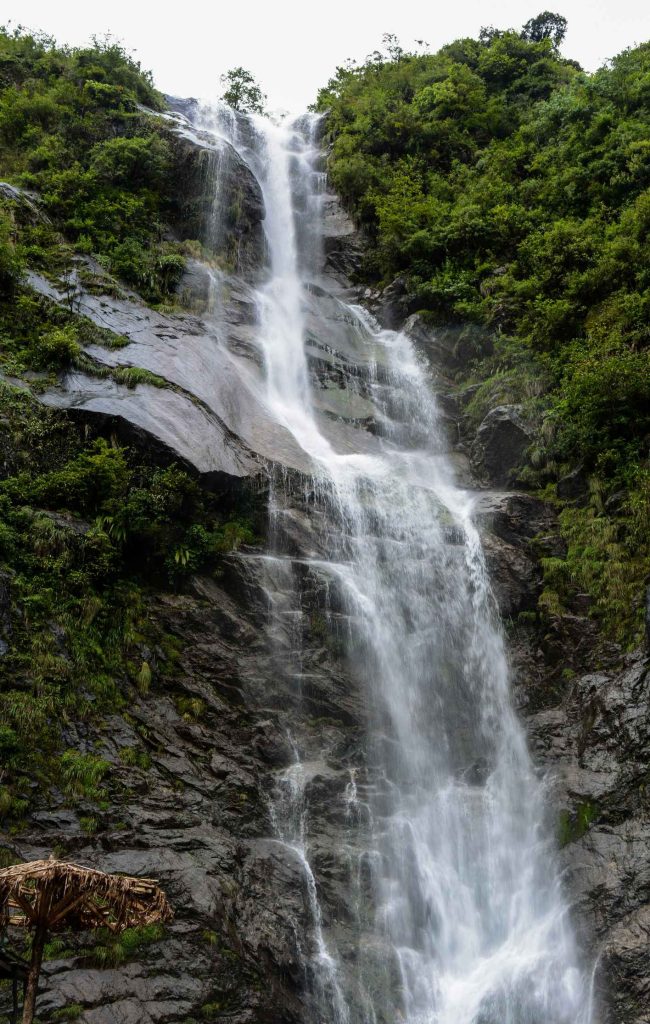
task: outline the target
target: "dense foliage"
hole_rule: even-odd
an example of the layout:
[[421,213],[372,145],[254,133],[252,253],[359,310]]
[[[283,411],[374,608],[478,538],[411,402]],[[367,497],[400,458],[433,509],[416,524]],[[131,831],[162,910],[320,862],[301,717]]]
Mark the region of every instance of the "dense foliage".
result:
[[[589,592],[607,589],[608,545],[615,544],[637,593],[634,601],[611,608],[604,620],[614,633],[625,636],[639,624],[642,589],[649,572],[650,491],[648,457],[650,432],[650,43],[625,51],[592,76],[557,52],[567,22],[546,12],[519,32],[484,29],[479,39],[460,39],[432,55],[404,53],[392,40],[388,57],[375,53],[362,67],[344,66],[319,94],[317,108],[329,111],[330,175],[370,241],[363,277],[383,283],[402,276],[411,309],[423,311],[433,323],[462,325],[473,340],[475,360],[459,374],[459,384],[481,385],[472,402],[476,412],[505,401],[521,402],[537,424],[539,440],[524,478],[531,484],[549,484],[581,462],[602,500],[584,511],[584,532],[564,593],[584,585],[584,562],[589,562],[601,582]],[[592,530],[591,519],[612,515],[614,530]]]
[[[153,87],[151,79],[119,44],[106,38],[85,49],[58,48],[51,38],[0,28],[0,169],[4,180],[38,192],[43,209],[77,252],[93,255],[107,269],[155,301],[168,293],[184,266],[180,249],[164,239],[164,217],[169,198],[171,154],[163,123],[145,110],[162,110],[163,100]],[[55,233],[42,223],[25,233],[25,255],[33,265],[52,271],[62,262]],[[6,212],[0,220],[0,288],[3,280],[4,250],[8,229]]]
[[44,409],[27,394],[0,383],[0,403],[3,413],[0,448],[3,472],[0,484],[0,759],[3,766],[0,784],[0,817],[21,813],[37,781],[46,787],[56,783],[70,799],[102,799],[102,780],[109,766],[99,757],[62,747],[71,723],[129,706],[133,688],[145,695],[152,680],[151,650],[156,644],[158,671],[164,673],[174,655],[173,639],[154,635],[146,604],[148,591],[178,587],[195,572],[219,573],[221,554],[254,539],[250,523],[241,512],[225,514],[222,504],[177,466],[157,467],[114,442],[88,434],[59,414]]
[[[0,31],[0,181],[0,238],[0,820],[16,828],[30,803],[57,791],[59,801],[80,807],[82,827],[92,830],[95,813],[121,783],[108,777],[110,764],[82,738],[108,714],[122,712],[173,671],[178,653],[174,638],[163,634],[148,610],[156,592],[181,589],[196,572],[219,575],[223,554],[254,538],[247,506],[228,504],[202,488],[179,464],[160,465],[117,442],[108,425],[105,435],[39,404],[31,393],[56,382],[58,373],[72,366],[134,386],[143,382],[164,387],[166,382],[137,367],[109,368],[96,363],[83,351],[90,343],[119,348],[128,340],[77,314],[74,281],[93,291],[120,288],[114,277],[133,285],[150,301],[166,299],[184,262],[178,246],[165,241],[164,221],[170,200],[170,143],[164,121],[141,109],[160,110],[162,103],[149,78],[121,47],[108,40],[81,50],[60,49],[49,38]],[[32,267],[52,278],[70,301],[53,302],[29,289],[25,272]],[[123,748],[124,767],[146,768],[146,751]]]

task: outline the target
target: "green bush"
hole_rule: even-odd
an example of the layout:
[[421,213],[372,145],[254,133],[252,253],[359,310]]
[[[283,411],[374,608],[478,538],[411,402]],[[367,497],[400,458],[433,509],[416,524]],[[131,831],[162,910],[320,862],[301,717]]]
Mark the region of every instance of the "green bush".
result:
[[[142,290],[147,298],[158,302],[172,291],[184,264],[180,248],[163,240],[163,222],[171,200],[168,193],[171,165],[171,153],[164,124],[138,108],[143,104],[158,111],[164,106],[162,98],[153,88],[151,79],[122,47],[110,40],[96,40],[91,48],[80,49],[58,48],[52,39],[0,28],[0,159],[10,179],[39,193],[44,211],[80,252],[96,255],[111,271]],[[0,221],[0,291],[8,289],[20,275],[21,257],[7,239],[7,229]],[[48,247],[50,259],[30,238],[24,248],[26,259],[53,272],[57,261],[51,243]],[[25,235],[44,232],[31,225]]]
[[25,261],[16,244],[15,235],[15,228],[10,215],[0,207],[0,297],[9,295],[14,291],[20,280],[25,268]]
[[[180,466],[156,467],[115,442],[87,436],[85,430],[63,414],[46,409],[25,392],[0,382],[0,452],[5,475],[0,484],[0,570],[9,581],[11,630],[6,633],[8,648],[0,662],[0,758],[3,768],[1,814],[14,822],[37,796],[40,800],[55,783],[73,800],[104,801],[108,763],[95,752],[69,750],[65,739],[68,722],[100,721],[104,714],[120,712],[139,692],[144,696],[155,678],[173,671],[179,644],[173,637],[150,635],[154,627],[146,612],[149,588],[180,587],[193,572],[219,573],[223,553],[255,538],[245,510],[226,512],[217,496],[205,491]],[[150,761],[144,749],[125,753],[126,762],[146,772]],[[160,663],[152,663],[143,646],[164,651]],[[40,307],[27,303],[25,319],[37,318]],[[94,818],[84,818],[81,827],[97,827]],[[201,715],[200,700],[186,710]],[[184,555],[177,563],[173,555],[178,550]]]
[[129,928],[115,936],[106,929],[100,929],[97,934],[100,940],[99,944],[94,947],[90,955],[92,963],[96,966],[102,968],[112,968],[117,967],[137,955],[143,948],[162,939],[165,933],[164,927],[158,923],[139,927]]
[[100,799],[103,794],[100,785],[110,768],[109,762],[95,755],[85,754],[73,749],[68,749],[61,757],[60,761],[61,775],[66,792],[72,796],[78,796],[93,800]]
[[574,446],[593,464],[599,463],[608,471],[613,471],[616,460],[629,454],[634,457],[650,434],[650,350],[642,352],[623,350],[611,355],[589,354],[570,364],[565,372],[561,399],[557,408],[570,426],[565,433],[565,443]]
[[58,369],[67,367],[77,359],[81,352],[81,347],[77,339],[77,332],[71,324],[65,327],[52,329],[41,335],[36,344],[36,355],[35,364],[48,369]]

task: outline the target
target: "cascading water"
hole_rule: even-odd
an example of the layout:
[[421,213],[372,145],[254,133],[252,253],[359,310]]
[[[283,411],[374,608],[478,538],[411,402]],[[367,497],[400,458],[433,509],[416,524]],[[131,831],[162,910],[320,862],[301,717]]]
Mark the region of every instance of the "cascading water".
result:
[[[350,435],[318,415],[318,389],[313,383],[306,348],[318,312],[322,175],[315,117],[278,125],[255,117],[243,153],[259,177],[265,200],[269,272],[257,295],[266,405],[310,460],[312,471],[305,488],[325,558],[318,567],[333,580],[349,621],[348,656],[367,698],[367,762],[360,775],[353,771],[345,795],[345,820],[351,848],[370,874],[370,907],[361,908],[364,886],[351,884],[360,939],[352,962],[344,965],[323,931],[314,874],[310,865],[303,767],[299,758],[279,777],[272,807],[277,837],[300,855],[311,906],[313,969],[322,973],[318,1020],[405,1021],[409,1024],[590,1024],[589,986],[578,963],[551,840],[544,819],[544,792],[530,762],[522,729],[510,705],[507,663],[472,514],[472,495],[455,486],[428,373],[404,334],[380,330],[364,311],[328,294],[329,318],[318,323],[323,343],[333,322],[342,322],[355,341],[364,369],[363,397],[373,405],[374,434],[356,449]],[[356,986],[357,996],[345,1007],[345,985]],[[350,374],[344,384],[358,395],[359,381]]]

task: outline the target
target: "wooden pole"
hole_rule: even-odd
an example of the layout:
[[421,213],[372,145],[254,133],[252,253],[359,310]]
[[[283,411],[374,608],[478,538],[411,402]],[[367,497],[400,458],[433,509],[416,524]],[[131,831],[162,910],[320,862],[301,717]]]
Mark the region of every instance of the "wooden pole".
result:
[[34,1016],[37,992],[45,942],[47,935],[47,926],[40,921],[36,926],[33,937],[31,961],[27,979],[23,1009],[23,1024],[32,1024]]
[[11,1024],[17,1024],[18,1014],[18,978],[17,973],[14,972],[12,979],[12,1012],[10,1018]]

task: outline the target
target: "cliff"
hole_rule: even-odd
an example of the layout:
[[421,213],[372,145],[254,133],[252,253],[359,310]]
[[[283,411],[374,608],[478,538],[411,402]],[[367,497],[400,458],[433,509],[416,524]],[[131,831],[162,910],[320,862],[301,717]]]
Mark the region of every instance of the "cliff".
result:
[[[254,162],[197,128],[195,106],[174,101],[166,114],[139,113],[162,133],[176,190],[165,199],[164,244],[184,258],[171,279],[157,278],[145,297],[112,266],[80,251],[54,269],[28,254],[29,275],[4,291],[2,543],[0,578],[0,666],[2,686],[2,853],[5,863],[49,855],[159,879],[177,913],[166,933],[72,936],[50,944],[38,1014],[45,1020],[83,1019],[93,1024],[205,1020],[298,1022],[314,1018],[319,1003],[314,898],[299,850],[275,842],[273,810],[286,797],[298,746],[302,765],[299,814],[308,811],[310,858],[323,934],[337,946],[354,1016],[362,1014],[363,994],[355,980],[363,926],[350,893],[370,897],[372,869],[359,858],[367,834],[366,707],[346,650],[347,616],[318,560],[327,554],[309,491],[310,462],[289,431],[271,415],[260,389],[263,358],[256,336],[256,287],[265,274],[264,206]],[[444,447],[460,479],[477,491],[476,514],[514,671],[516,701],[538,769],[549,775],[550,809],[585,960],[597,959],[596,984],[603,1023],[644,1024],[648,989],[647,648],[628,650],[600,628],[590,594],[570,592],[560,604],[549,599],[549,562],[567,560],[565,509],[584,508],[583,487],[561,507],[522,487],[519,475],[537,428],[519,402],[483,398],[480,417],[467,378],[476,352],[456,328],[443,329],[414,314],[399,280],[383,288],[357,279],[369,246],[330,191],[325,200],[325,241],[306,310],[308,362],[321,431],[344,449],[373,453],[383,428],[374,390],[390,386],[379,356],[340,313],[337,295],[365,304],[387,325],[405,329],[429,364],[444,417]],[[14,232],[46,232],[52,249],[63,245],[38,194],[8,186],[2,191]],[[380,943],[365,963],[376,984],[392,985]],[[29,322],[24,338],[11,329],[17,302]],[[231,202],[214,213],[215,180]],[[211,291],[218,295],[219,318],[209,316]],[[54,347],[54,362],[37,362]]]

